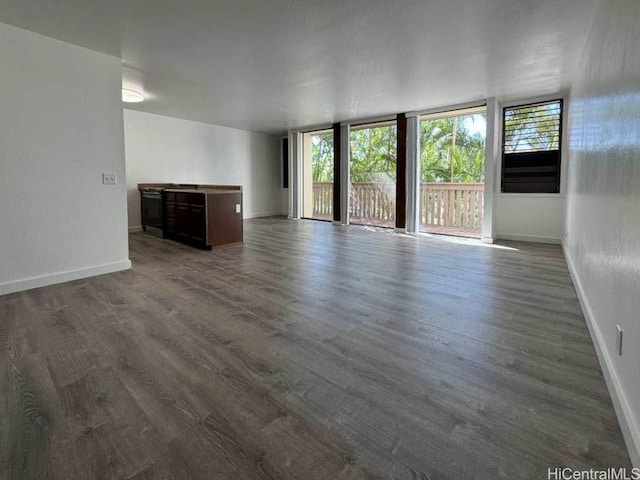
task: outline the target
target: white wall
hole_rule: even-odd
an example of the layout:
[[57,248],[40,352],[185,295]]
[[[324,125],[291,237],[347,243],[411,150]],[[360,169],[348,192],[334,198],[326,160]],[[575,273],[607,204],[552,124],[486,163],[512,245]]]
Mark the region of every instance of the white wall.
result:
[[533,241],[548,243],[560,243],[564,233],[565,207],[565,195],[508,194],[497,194],[494,199],[495,217],[495,229],[497,238],[514,240]]
[[244,186],[243,197],[244,218],[281,214],[280,138],[263,134],[124,109],[129,226],[133,228],[140,226],[140,198],[137,188],[137,183],[161,182],[240,185]]
[[[122,107],[120,100],[120,60],[0,23],[0,205],[0,294],[131,267],[128,258]],[[102,185],[102,172],[118,174],[120,184],[113,186]]]
[[[638,0],[607,0],[600,3],[571,94],[570,123],[570,162],[568,184],[567,228],[568,232],[565,249],[601,361],[635,465],[640,466],[640,437],[637,423],[640,419],[640,146],[640,9]],[[616,346],[616,324],[624,329],[624,354],[619,357]]]
[[[566,194],[566,181],[568,165],[570,160],[569,156],[567,128],[567,92],[559,92],[549,95],[515,100],[500,103],[496,129],[499,133],[498,138],[499,146],[495,151],[496,176],[494,202],[494,219],[493,234],[494,238],[560,244],[565,234]],[[564,99],[561,151],[561,171],[560,194],[537,194],[501,193],[502,134],[503,128],[502,122],[503,108],[508,107],[558,99]]]

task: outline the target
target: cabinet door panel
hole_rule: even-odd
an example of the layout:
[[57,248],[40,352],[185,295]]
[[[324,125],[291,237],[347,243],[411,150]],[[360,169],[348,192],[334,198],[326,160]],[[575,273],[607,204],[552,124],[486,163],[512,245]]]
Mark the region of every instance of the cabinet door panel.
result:
[[175,234],[176,232],[176,219],[175,215],[166,215],[166,221],[165,225],[166,233],[171,234]]
[[176,207],[176,232],[178,236],[189,238],[190,234],[190,218],[189,205],[185,203],[178,203]]
[[205,194],[199,193],[193,193],[189,194],[189,203],[193,205],[204,205],[205,203]]
[[190,216],[189,221],[190,228],[189,229],[190,235],[193,240],[201,242],[205,242],[206,238],[206,211],[204,206],[196,205],[190,205],[190,209],[189,212]]
[[176,214],[175,194],[172,199],[166,193],[163,197],[163,230],[164,228],[163,237],[168,238],[175,235],[176,227],[176,219],[175,212]]

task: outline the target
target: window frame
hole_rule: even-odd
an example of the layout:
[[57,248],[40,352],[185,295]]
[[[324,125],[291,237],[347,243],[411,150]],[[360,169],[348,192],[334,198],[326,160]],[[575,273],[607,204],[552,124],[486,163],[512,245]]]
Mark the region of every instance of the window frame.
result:
[[[500,170],[497,176],[497,194],[500,196],[555,197],[564,196],[565,177],[564,176],[566,168],[562,168],[565,161],[564,149],[566,128],[565,127],[566,118],[564,110],[566,102],[564,94],[558,94],[537,98],[532,98],[500,104],[499,128],[500,136],[499,144],[500,150]],[[505,131],[506,127],[505,116],[507,110],[556,103],[560,104],[558,155],[556,192],[504,192],[505,164],[505,156],[510,154],[505,154]],[[553,152],[557,150],[541,150],[540,153]],[[539,152],[529,152],[534,154]]]

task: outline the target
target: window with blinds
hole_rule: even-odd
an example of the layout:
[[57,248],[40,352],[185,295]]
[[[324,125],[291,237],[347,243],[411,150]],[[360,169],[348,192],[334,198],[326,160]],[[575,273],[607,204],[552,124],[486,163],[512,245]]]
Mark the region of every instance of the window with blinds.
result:
[[501,191],[507,193],[560,193],[560,159],[562,128],[562,100],[503,108],[503,146]]

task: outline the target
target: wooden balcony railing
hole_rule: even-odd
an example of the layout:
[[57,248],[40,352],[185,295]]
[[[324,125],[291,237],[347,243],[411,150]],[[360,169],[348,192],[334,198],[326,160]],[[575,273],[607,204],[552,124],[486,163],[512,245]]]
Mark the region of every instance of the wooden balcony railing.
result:
[[484,183],[422,183],[420,187],[420,218],[421,230],[434,233],[443,233],[475,237],[481,236],[484,207]]
[[355,223],[367,224],[391,227],[395,227],[395,199],[396,193],[394,184],[385,185],[381,185],[374,183],[351,183],[349,208],[350,222]]
[[[482,227],[484,206],[484,183],[422,183],[420,187],[420,229],[428,232],[470,236],[480,236]],[[351,183],[349,212],[352,223],[365,223],[386,226],[394,226],[395,216],[395,188],[382,186],[372,183]],[[333,210],[333,184],[329,182],[313,183],[313,218],[331,219]]]
[[313,218],[332,220],[333,204],[333,182],[317,182],[313,184]]

